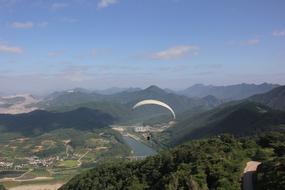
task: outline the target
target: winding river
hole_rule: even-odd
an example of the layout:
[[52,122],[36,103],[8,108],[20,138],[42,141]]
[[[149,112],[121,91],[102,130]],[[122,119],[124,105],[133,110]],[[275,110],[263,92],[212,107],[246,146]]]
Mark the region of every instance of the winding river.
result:
[[131,148],[134,152],[134,155],[137,156],[150,156],[156,154],[156,151],[150,147],[128,136],[123,136],[123,137],[126,142]]

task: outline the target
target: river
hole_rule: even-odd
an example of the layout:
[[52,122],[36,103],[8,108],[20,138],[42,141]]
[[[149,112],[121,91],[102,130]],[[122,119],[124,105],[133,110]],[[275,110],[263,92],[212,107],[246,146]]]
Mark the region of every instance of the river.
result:
[[123,136],[124,139],[134,152],[134,155],[137,156],[150,156],[156,154],[156,151],[150,147],[128,136]]

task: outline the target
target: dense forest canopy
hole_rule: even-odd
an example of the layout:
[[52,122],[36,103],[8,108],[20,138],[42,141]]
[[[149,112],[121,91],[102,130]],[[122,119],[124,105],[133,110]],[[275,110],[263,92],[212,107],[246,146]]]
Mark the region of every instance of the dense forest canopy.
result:
[[[80,190],[103,189],[166,189],[170,190],[181,189],[186,189],[201,190],[208,189],[233,190],[240,189],[241,185],[241,178],[245,164],[249,160],[258,160],[263,161],[271,159],[279,159],[280,146],[284,146],[285,133],[280,133],[276,132],[253,138],[238,138],[228,135],[222,135],[217,137],[192,141],[177,147],[168,151],[164,151],[157,155],[138,162],[132,162],[107,164],[101,165],[87,172],[73,178],[70,182],[63,186],[60,190],[67,190],[76,189]],[[283,180],[284,176],[280,176],[280,172],[274,173],[274,169],[272,176],[277,176],[272,183],[283,184],[278,180]],[[263,165],[258,169],[267,173],[266,167]],[[280,171],[280,168],[276,168],[276,171]],[[267,189],[273,189],[269,185]],[[281,156],[284,161],[284,154]],[[257,181],[257,185],[261,182]]]

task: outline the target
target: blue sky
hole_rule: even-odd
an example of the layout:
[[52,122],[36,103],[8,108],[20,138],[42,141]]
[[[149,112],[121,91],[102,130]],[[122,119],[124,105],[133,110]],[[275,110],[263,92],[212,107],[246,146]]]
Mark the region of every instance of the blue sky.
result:
[[260,83],[265,82],[285,84],[285,0],[149,0],[0,0],[0,92],[35,92],[82,87],[96,89],[112,87],[144,87],[153,84],[168,88],[179,89],[198,83],[221,85],[241,83]]

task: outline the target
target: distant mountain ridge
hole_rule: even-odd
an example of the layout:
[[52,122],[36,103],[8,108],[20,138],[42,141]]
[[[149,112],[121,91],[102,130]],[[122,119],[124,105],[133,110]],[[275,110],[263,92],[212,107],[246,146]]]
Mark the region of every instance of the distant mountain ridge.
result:
[[139,101],[146,99],[156,99],[164,102],[168,104],[177,112],[181,112],[199,107],[203,107],[207,109],[217,106],[222,103],[222,102],[214,97],[196,98],[189,98],[185,96],[167,92],[159,87],[153,85],[145,89],[141,90],[129,90],[114,94],[109,95],[105,95],[92,92],[91,93],[87,93],[75,91],[63,92],[58,92],[54,95],[50,96],[42,101],[38,105],[39,107],[46,110],[59,111],[70,110],[71,108],[75,109],[79,107],[87,107],[100,110],[106,113],[111,113],[115,117],[128,117],[129,120],[132,116],[135,118],[153,117],[160,114],[167,114],[167,111],[157,106],[148,106],[145,108],[141,108],[137,110],[133,113],[132,106]]
[[180,94],[185,95],[189,97],[204,97],[210,95],[214,96],[219,99],[226,100],[239,100],[244,99],[256,94],[259,94],[267,92],[279,86],[280,85],[274,84],[264,83],[259,85],[242,83],[242,84],[233,85],[225,86],[217,86],[209,85],[197,84],[190,87],[184,90],[177,92]]
[[262,94],[255,95],[249,98],[248,100],[260,103],[268,106],[274,109],[282,110],[285,111],[285,86],[280,86],[266,93]]
[[[198,98],[189,98],[185,96],[181,95],[178,95],[174,93],[167,92],[164,90],[154,85],[142,90],[133,92],[124,92],[112,95],[111,98],[112,99],[121,103],[126,104],[130,104],[132,105],[137,102],[146,99],[155,99],[160,100],[165,102],[171,106],[177,111],[186,110],[191,106],[200,106],[216,104],[216,103],[220,100],[215,99],[211,99],[208,103],[208,99]],[[217,102],[213,102],[213,101],[217,101]]]
[[129,88],[125,88],[111,87],[113,88],[109,88],[102,90],[97,90],[93,91],[99,94],[106,95],[110,95],[122,92],[132,92],[142,90],[141,88],[135,88],[131,87]]

